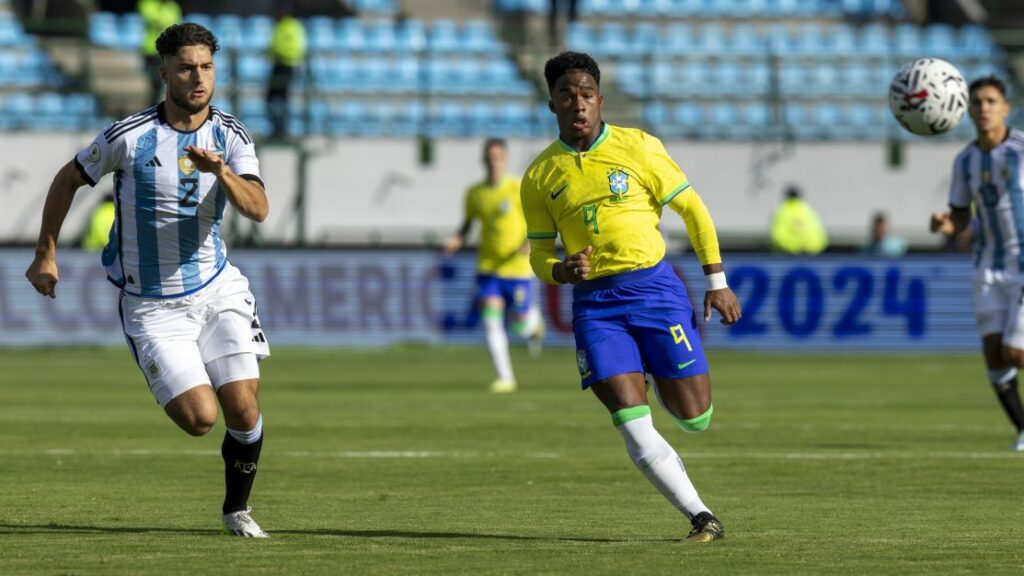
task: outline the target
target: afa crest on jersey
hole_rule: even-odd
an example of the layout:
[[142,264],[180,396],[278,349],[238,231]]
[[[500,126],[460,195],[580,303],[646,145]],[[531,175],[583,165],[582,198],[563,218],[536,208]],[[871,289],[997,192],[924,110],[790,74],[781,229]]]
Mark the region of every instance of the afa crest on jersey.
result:
[[620,200],[625,196],[629,189],[629,175],[622,169],[616,168],[608,174],[609,188],[613,195],[613,200]]
[[192,161],[187,154],[179,156],[178,163],[180,171],[186,176],[190,175],[195,172],[196,168],[195,164]]

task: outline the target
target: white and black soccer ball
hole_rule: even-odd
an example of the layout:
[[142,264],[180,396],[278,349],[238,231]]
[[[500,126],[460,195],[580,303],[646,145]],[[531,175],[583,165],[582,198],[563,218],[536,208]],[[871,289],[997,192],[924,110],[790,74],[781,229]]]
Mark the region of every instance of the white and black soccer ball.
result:
[[909,132],[922,136],[930,136],[948,132],[957,126],[968,107],[968,86],[959,70],[948,62],[935,58],[921,58],[905,64],[894,77],[889,87],[889,107],[896,120]]

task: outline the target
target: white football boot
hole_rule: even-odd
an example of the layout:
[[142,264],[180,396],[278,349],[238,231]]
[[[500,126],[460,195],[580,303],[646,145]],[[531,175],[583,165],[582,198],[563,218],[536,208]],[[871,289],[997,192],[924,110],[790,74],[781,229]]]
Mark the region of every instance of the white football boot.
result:
[[245,510],[223,515],[223,522],[225,531],[231,535],[250,538],[269,538],[268,534],[264,532],[251,516],[250,513],[252,509],[250,507]]

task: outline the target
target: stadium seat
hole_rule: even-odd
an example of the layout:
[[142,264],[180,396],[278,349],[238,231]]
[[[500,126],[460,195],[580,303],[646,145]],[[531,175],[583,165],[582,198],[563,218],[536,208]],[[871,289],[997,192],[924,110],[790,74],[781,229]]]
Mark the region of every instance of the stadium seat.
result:
[[426,28],[423,22],[419,20],[405,19],[396,29],[396,47],[401,53],[420,52],[426,49],[427,45],[427,37]]
[[434,22],[429,29],[428,34],[428,46],[431,51],[448,53],[458,51],[460,44],[455,23],[450,20],[441,19]]
[[363,28],[358,20],[351,18],[347,18],[338,21],[335,31],[335,40],[334,49],[349,52],[360,52],[364,50],[366,42]]
[[693,30],[691,26],[685,23],[673,22],[663,29],[661,37],[661,45],[659,49],[662,53],[675,56],[685,56],[690,55],[690,50],[693,34]]
[[305,26],[307,33],[307,44],[310,51],[331,51],[335,49],[337,40],[337,35],[335,29],[335,23],[333,19],[318,16],[311,18],[305,22]]
[[472,53],[479,54],[494,54],[502,52],[502,48],[495,35],[493,29],[489,23],[481,20],[471,20],[464,23],[458,33],[459,41],[462,50]]
[[391,52],[397,50],[398,42],[395,27],[390,21],[374,21],[364,25],[365,37],[365,50],[372,52]]
[[566,34],[566,40],[567,48],[578,51],[587,53],[594,52],[595,42],[595,34],[590,24],[577,21],[569,24]]

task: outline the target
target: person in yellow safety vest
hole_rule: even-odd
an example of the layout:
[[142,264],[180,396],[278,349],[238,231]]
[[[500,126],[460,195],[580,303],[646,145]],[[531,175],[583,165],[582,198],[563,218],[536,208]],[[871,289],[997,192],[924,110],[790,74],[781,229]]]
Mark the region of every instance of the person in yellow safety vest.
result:
[[113,195],[107,193],[94,209],[82,238],[81,246],[85,251],[96,252],[103,250],[109,240],[110,233],[115,217],[116,208]]
[[276,15],[277,20],[273,30],[270,45],[270,51],[273,63],[267,94],[267,106],[271,121],[274,138],[283,138],[286,134],[286,125],[288,105],[288,93],[295,69],[303,62],[307,46],[305,29],[301,21],[291,15],[290,8],[285,3],[278,7]]
[[819,254],[828,246],[828,236],[818,214],[802,197],[800,189],[795,186],[789,186],[786,191],[784,200],[776,209],[773,216],[770,231],[772,250],[792,254]]
[[156,40],[167,27],[182,22],[182,14],[180,6],[173,0],[138,0],[137,11],[142,18],[145,27],[141,49],[146,69],[150,76],[150,104],[158,104],[164,93],[163,85],[159,72],[161,60],[156,47]]

